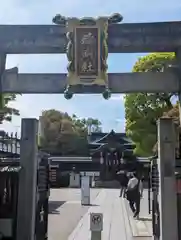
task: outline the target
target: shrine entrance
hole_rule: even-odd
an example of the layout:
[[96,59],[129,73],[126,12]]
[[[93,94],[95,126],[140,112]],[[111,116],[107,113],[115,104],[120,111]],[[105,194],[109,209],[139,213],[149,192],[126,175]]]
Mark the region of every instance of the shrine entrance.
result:
[[[104,181],[115,180],[117,177],[116,173],[120,170],[123,169],[129,169],[128,165],[131,161],[133,166],[135,161],[136,163],[136,156],[135,158],[133,152],[135,145],[133,142],[132,143],[125,133],[117,133],[112,130],[111,132],[106,134],[102,133],[93,133],[89,137],[89,144],[90,152],[92,157],[92,161],[98,162],[99,160],[100,164],[100,180]],[[92,142],[91,140],[92,137]]]
[[[57,25],[41,25],[31,26],[6,25],[0,26],[0,93],[19,93],[24,94],[33,93],[64,94],[66,99],[72,98],[74,94],[84,94],[101,93],[105,99],[109,99],[112,93],[134,93],[138,92],[157,93],[178,93],[180,102],[181,97],[180,93],[181,89],[181,43],[180,39],[181,31],[181,22],[147,23],[120,23],[123,18],[120,14],[115,14],[110,17],[90,18],[66,18],[58,14],[52,21]],[[37,138],[38,130],[36,121],[28,118],[27,124],[23,119],[20,165],[26,170],[26,175],[22,175],[20,181],[19,197],[21,204],[18,210],[18,219],[17,240],[23,240],[26,238],[30,239],[34,239],[34,214],[32,213],[36,205],[36,189],[37,164],[35,164],[37,159]],[[161,189],[162,200],[160,209],[162,218],[160,235],[164,239],[171,239],[176,240],[177,230],[177,226],[175,214],[176,206],[174,187],[173,167],[175,146],[173,144],[173,135],[168,132],[172,130],[172,126],[169,121],[160,121],[159,137],[160,141],[159,156],[160,161],[166,165],[160,165],[165,171],[166,179],[163,192]],[[107,63],[108,53],[135,53],[137,52],[141,53],[158,52],[176,52],[176,62],[174,66],[167,66],[166,71],[161,72],[117,73],[107,73],[108,66]],[[34,74],[18,73],[18,68],[6,70],[5,67],[7,54],[47,54],[67,53],[68,62],[68,74],[64,73],[60,74]],[[102,148],[102,158],[106,159],[106,164],[113,168],[113,156],[120,154],[121,146],[110,143]],[[164,178],[162,175],[161,180],[161,187],[163,187]],[[26,209],[29,209],[29,214],[25,215]],[[167,203],[163,205],[163,198]],[[168,211],[172,205],[172,212]],[[1,104],[3,104],[3,99],[0,100]],[[26,199],[23,198],[26,192]],[[161,170],[159,174],[164,174]],[[168,203],[168,199],[173,203]],[[155,239],[160,239],[157,235]],[[166,227],[170,225],[171,229]]]

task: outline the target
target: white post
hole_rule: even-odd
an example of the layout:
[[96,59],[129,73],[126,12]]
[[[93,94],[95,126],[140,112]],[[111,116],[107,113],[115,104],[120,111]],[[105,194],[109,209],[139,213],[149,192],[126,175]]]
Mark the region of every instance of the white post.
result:
[[91,187],[94,188],[95,186],[95,173],[93,173],[92,178]]
[[160,199],[160,228],[161,232],[160,237],[161,240],[178,240],[177,217],[177,206],[176,191],[175,168],[175,141],[174,124],[172,118],[161,118],[158,122],[158,163],[160,178],[160,191],[159,195]]
[[90,224],[91,236],[91,240],[100,240],[102,239],[103,223],[103,214],[101,213],[90,213]]
[[81,204],[84,205],[90,205],[90,180],[89,176],[82,176],[81,179]]

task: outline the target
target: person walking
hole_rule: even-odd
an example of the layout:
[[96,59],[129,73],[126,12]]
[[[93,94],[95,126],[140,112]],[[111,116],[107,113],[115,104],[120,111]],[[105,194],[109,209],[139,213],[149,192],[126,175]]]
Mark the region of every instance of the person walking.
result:
[[138,178],[136,174],[137,173],[133,173],[132,177],[131,175],[129,182],[128,180],[126,195],[127,193],[127,199],[129,202],[130,207],[133,213],[135,218],[139,218],[140,208],[140,202],[143,195],[143,185],[141,179]]
[[120,186],[121,184],[120,189],[120,197],[124,197],[125,199],[126,192],[128,181],[129,180],[127,176],[127,173],[125,172],[121,175],[120,182]]

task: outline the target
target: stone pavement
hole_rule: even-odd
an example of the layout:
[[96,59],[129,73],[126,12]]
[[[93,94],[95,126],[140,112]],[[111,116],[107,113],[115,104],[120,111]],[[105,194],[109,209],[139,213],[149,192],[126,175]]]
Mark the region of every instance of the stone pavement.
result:
[[119,189],[91,189],[91,206],[81,206],[81,189],[52,189],[49,204],[49,217],[48,236],[49,240],[82,240],[90,240],[90,234],[91,234],[89,229],[90,225],[89,221],[90,216],[90,212],[102,212],[104,216],[104,227],[102,235],[102,240],[130,240],[136,237],[136,240],[146,240],[151,239],[151,225],[150,216],[148,216],[147,195],[146,190],[144,193],[144,197],[141,204],[141,221],[134,220],[126,200],[119,197]]
[[[81,206],[81,201],[80,203],[81,195],[81,190],[79,189],[61,188],[63,189],[51,189],[51,191],[49,203],[49,213],[48,234],[48,239],[51,240],[67,240],[69,236],[76,226],[77,224],[84,215],[88,210],[90,206]],[[100,189],[91,189],[91,201],[92,203],[100,191]]]
[[[119,198],[119,189],[103,189],[92,203],[92,206],[88,210],[88,211],[82,218],[79,222],[77,226],[71,234],[69,235],[68,240],[91,240],[91,233],[89,229],[90,227],[90,213],[92,212],[96,213],[97,212],[103,213],[103,218],[104,220],[103,225],[102,240],[131,240],[134,236],[138,240],[140,239],[145,240],[151,239],[151,233],[149,229],[148,231],[149,226],[145,225],[145,218],[139,221],[134,220],[129,211],[126,200]],[[144,202],[142,205],[146,206],[146,201],[147,201],[146,197],[142,201]],[[144,215],[146,213],[144,209],[141,214],[147,217],[148,214]],[[136,229],[136,234],[134,229]],[[146,196],[146,192],[145,195]]]
[[125,204],[126,212],[127,210],[127,215],[133,238],[134,237],[136,237],[137,240],[140,238],[141,239],[147,240],[151,239],[152,235],[152,224],[151,215],[149,215],[148,210],[148,194],[146,190],[145,190],[143,195],[143,199],[141,200],[140,215],[139,219],[137,220],[133,218],[133,214],[129,207],[129,205],[127,201],[125,200],[123,200]]

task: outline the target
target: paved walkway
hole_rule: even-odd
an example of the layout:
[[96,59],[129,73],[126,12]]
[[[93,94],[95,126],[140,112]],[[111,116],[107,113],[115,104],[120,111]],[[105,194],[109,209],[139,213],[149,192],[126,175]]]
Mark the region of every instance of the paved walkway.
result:
[[[80,189],[69,189],[71,188],[66,189],[62,188],[63,189],[51,189],[51,191],[49,203],[49,213],[48,234],[48,239],[51,240],[67,240],[69,235],[70,235],[82,217],[85,215],[89,208],[89,206],[81,206],[80,200],[81,198],[81,193]],[[91,202],[93,202],[98,194],[101,190],[99,189],[91,189]]]
[[127,216],[129,220],[130,227],[132,234],[133,237],[136,237],[137,240],[140,238],[141,239],[148,240],[146,239],[151,239],[152,233],[152,224],[151,215],[149,215],[148,210],[148,196],[147,191],[144,191],[143,199],[141,201],[140,215],[139,220],[134,219],[131,211],[127,201],[125,200],[123,200],[127,212]]
[[[92,206],[88,210],[88,211],[82,218],[79,222],[77,226],[74,230],[69,236],[68,240],[91,240],[90,223],[90,212],[99,213],[103,213],[103,218],[104,220],[103,225],[102,240],[132,240],[135,236],[137,240],[141,239],[144,240],[151,240],[151,232],[150,225],[146,223],[151,221],[147,216],[147,213],[144,209],[141,213],[142,220],[138,221],[133,219],[132,215],[128,208],[126,200],[119,198],[119,190],[109,189],[103,189],[92,203]],[[145,199],[143,199],[144,203],[141,205],[145,205],[147,200],[145,194]]]

